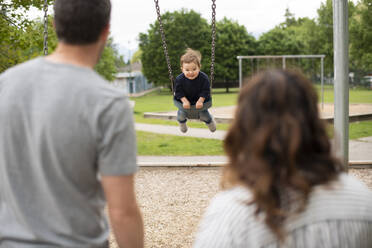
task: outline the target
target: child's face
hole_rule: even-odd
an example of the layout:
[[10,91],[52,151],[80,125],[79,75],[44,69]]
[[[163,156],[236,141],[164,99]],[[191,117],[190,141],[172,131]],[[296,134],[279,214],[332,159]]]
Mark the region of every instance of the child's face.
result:
[[200,71],[200,69],[198,65],[196,63],[192,62],[190,63],[183,63],[181,69],[185,76],[187,78],[191,80],[195,79],[198,75]]

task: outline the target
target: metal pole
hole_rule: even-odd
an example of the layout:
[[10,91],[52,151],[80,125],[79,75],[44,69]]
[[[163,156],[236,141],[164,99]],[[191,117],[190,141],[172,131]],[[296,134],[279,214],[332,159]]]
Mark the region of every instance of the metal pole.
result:
[[239,58],[239,87],[241,90],[242,86],[242,60],[243,59]]
[[282,67],[284,71],[286,68],[286,57],[283,57],[282,60]]
[[348,57],[348,45],[349,41],[348,28],[348,0],[333,0],[334,42],[334,93],[335,97],[334,106],[334,116],[335,144],[341,146],[336,150],[336,154],[343,159],[344,165],[347,170],[348,162],[348,155],[349,135],[348,131],[349,115],[349,94],[348,67],[349,58]]
[[321,61],[321,95],[322,109],[324,109],[324,59],[322,56]]
[[251,63],[251,76],[250,74],[251,78],[254,74],[254,66],[253,59],[250,59]]

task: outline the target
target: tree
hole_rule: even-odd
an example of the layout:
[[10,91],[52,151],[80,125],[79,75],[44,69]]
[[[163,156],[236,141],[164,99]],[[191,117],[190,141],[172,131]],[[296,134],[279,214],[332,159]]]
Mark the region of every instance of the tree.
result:
[[[12,66],[30,59],[43,55],[44,27],[43,19],[31,20],[26,19],[20,14],[18,12],[26,11],[32,6],[42,9],[44,1],[40,0],[28,1],[22,0],[10,1],[12,2],[0,0],[1,5],[0,34],[1,41],[0,52],[0,72],[1,72]],[[114,80],[117,69],[123,62],[123,58],[119,53],[114,43],[112,38],[110,38],[103,52],[100,60],[95,68],[97,72],[110,81]],[[57,37],[52,24],[52,19],[49,15],[48,20],[48,51],[49,53],[53,52],[57,45]],[[51,4],[52,0],[48,2]]]
[[[318,14],[317,22],[318,26],[318,33],[317,37],[320,45],[318,53],[324,54],[326,55],[325,62],[325,72],[328,74],[333,72],[333,5],[332,0],[327,0],[321,4],[320,8],[317,10]],[[348,4],[349,24],[350,23],[354,12],[355,7],[352,1],[349,1]]]
[[216,48],[215,53],[216,57],[215,64],[216,81],[234,81],[238,80],[238,64],[237,55],[252,55],[257,53],[256,45],[256,41],[254,37],[248,33],[245,27],[237,23],[226,18],[225,18],[220,21],[216,23],[217,34],[216,35]]
[[[44,4],[44,0],[13,0],[9,1],[5,0],[0,0],[0,6],[2,7],[14,9],[20,9],[29,10],[30,7],[35,7],[39,9],[42,9]],[[53,0],[49,0],[47,1],[49,6],[53,3]]]
[[138,49],[133,55],[130,61],[131,64],[138,62],[140,62],[142,54],[142,50],[140,49]]
[[[174,76],[180,73],[180,67],[179,60],[181,55],[185,52],[186,48],[190,48],[201,51],[202,56],[202,70],[207,73],[211,70],[209,69],[210,59],[210,47],[211,35],[209,26],[206,20],[202,18],[200,14],[193,11],[183,10],[172,12],[167,12],[162,15],[162,20],[167,41],[169,55]],[[141,33],[139,46],[142,51],[141,60],[143,67],[143,72],[147,79],[157,85],[169,85],[168,69],[164,55],[161,38],[159,30],[159,23],[157,20],[155,23],[150,25],[150,28],[147,33]]]
[[372,0],[361,0],[357,5],[355,9],[355,14],[354,14],[350,24],[350,54],[351,70],[357,73],[356,77],[361,77],[368,73],[372,73],[372,17]]
[[[41,20],[28,20],[26,25],[21,30],[16,26],[11,25],[7,27],[1,26],[3,30],[7,30],[6,34],[2,39],[2,45],[0,48],[0,64],[2,65],[0,68],[0,72],[10,67],[41,55],[43,54],[43,44],[44,38],[43,34],[44,30],[44,25]],[[49,16],[48,27],[48,48],[49,52],[54,50],[56,46],[57,42],[56,34],[53,30],[52,22]]]
[[113,42],[113,38],[111,37],[110,37],[107,42],[100,59],[98,63],[95,67],[95,70],[107,80],[112,82],[115,78],[115,74],[117,73],[116,61],[118,61],[118,53],[114,51],[116,50],[114,48],[115,46]]
[[[185,49],[189,47],[200,51],[202,55],[202,69],[205,73],[210,74],[211,48],[211,29],[206,20],[202,18],[199,14],[193,11],[188,11],[184,10],[165,13],[162,17],[172,68],[175,75],[180,73],[179,57],[185,52]],[[216,37],[215,60],[215,75],[216,81],[224,81],[237,80],[238,76],[238,61],[236,55],[256,54],[256,42],[254,37],[248,33],[245,27],[225,18],[220,21],[216,22]],[[140,34],[141,61],[143,66],[143,72],[148,79],[156,84],[169,84],[167,65],[164,56],[162,44],[159,29],[159,23],[156,21],[149,29],[147,34]]]
[[295,30],[290,28],[284,30],[281,26],[277,26],[261,36],[260,35],[259,42],[259,50],[261,54],[268,55],[274,55],[295,54],[300,54],[304,47],[301,41],[297,39]]
[[[42,10],[44,4],[44,0],[31,0],[33,1],[19,0],[8,1],[6,0],[0,0],[0,4],[1,8],[0,13],[1,18],[0,21],[0,39],[1,43],[0,50],[0,72],[14,65],[35,57],[41,55],[43,52],[43,38],[44,26],[41,20],[29,20],[25,18],[23,14],[32,6]],[[49,48],[53,49],[56,44],[56,38],[54,33],[50,31],[48,41]],[[51,18],[48,18],[48,29],[52,30]],[[52,0],[48,0],[48,4],[52,4]]]
[[285,14],[285,22],[282,23],[260,36],[258,43],[259,43],[259,53],[266,55],[273,55],[296,54],[300,54],[304,49],[305,45],[303,41],[298,38],[298,34],[301,26],[305,19],[296,19],[287,7]]

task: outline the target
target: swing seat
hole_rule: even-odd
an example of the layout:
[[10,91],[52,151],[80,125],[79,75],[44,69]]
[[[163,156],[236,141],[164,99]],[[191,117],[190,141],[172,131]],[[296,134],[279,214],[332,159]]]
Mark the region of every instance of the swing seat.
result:
[[194,119],[198,120],[200,119],[200,115],[199,114],[201,111],[209,109],[212,105],[212,100],[208,101],[209,102],[204,102],[203,107],[199,109],[196,109],[196,105],[192,105],[191,104],[190,109],[184,109],[182,103],[176,100],[174,100],[174,105],[180,110],[186,112],[186,115],[187,119]]

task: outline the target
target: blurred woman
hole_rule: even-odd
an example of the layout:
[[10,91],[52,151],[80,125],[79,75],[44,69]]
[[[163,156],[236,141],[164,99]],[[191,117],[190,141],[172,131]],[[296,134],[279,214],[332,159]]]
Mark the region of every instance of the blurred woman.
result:
[[331,154],[331,146],[324,123],[319,116],[317,104],[317,94],[310,81],[297,72],[273,70],[255,75],[242,89],[239,96],[234,121],[228,132],[224,142],[224,147],[230,162],[224,173],[222,185],[225,190],[217,195],[212,201],[201,223],[193,247],[271,247],[317,247],[358,247],[365,248],[372,247],[372,192],[359,181],[343,172],[343,164]]

